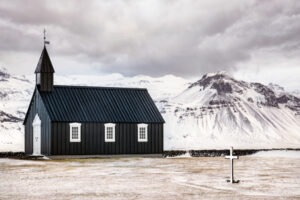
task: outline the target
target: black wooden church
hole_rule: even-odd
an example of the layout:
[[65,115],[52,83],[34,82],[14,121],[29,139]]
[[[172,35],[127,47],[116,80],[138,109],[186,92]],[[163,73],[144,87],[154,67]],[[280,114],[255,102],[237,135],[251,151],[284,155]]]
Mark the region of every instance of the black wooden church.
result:
[[25,130],[25,153],[31,155],[44,155],[48,156],[57,155],[92,155],[115,154],[162,154],[163,150],[163,128],[164,120],[146,89],[138,88],[91,87],[81,86],[70,86],[54,85],[54,70],[45,45],[35,71],[36,77],[36,86],[27,112],[24,120]]

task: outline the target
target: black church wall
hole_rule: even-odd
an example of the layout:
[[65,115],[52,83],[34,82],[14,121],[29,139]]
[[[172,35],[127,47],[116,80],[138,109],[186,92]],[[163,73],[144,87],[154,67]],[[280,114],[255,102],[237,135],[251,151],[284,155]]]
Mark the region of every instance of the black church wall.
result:
[[70,128],[69,123],[59,122],[52,122],[51,127],[51,155],[91,155],[102,154],[100,155],[109,154],[163,154],[163,123],[156,123],[148,124],[148,142],[138,142],[138,132],[136,123],[116,123],[115,132],[115,142],[105,142],[105,134],[104,123],[81,123],[81,142],[70,142]]

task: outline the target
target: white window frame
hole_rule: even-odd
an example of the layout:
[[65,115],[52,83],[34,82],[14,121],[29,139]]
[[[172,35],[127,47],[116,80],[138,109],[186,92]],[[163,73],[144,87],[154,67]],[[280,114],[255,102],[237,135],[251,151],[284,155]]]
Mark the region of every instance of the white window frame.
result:
[[[148,124],[138,124],[138,142],[148,142]],[[145,138],[140,138],[140,128],[145,128]]]
[[[105,142],[115,142],[115,124],[113,123],[106,123],[105,125],[104,123],[105,129]],[[112,134],[113,138],[107,138],[107,133],[108,135],[107,130],[107,128],[112,128]]]
[[[81,142],[81,124],[79,123],[72,123],[68,124],[70,125],[70,142]],[[72,128],[73,128],[76,127],[78,128],[78,138],[76,139],[72,138]]]

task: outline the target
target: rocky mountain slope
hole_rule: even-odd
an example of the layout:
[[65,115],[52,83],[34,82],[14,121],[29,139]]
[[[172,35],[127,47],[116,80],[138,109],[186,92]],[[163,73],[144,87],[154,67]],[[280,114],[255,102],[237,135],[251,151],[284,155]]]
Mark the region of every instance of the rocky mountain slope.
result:
[[166,126],[167,132],[166,138],[169,144],[168,148],[186,148],[187,146],[192,149],[221,148],[227,147],[232,145],[237,148],[282,148],[291,147],[295,148],[300,147],[300,98],[286,92],[279,86],[272,84],[268,86],[258,83],[249,83],[237,80],[222,71],[221,73],[205,74],[200,80],[193,83],[177,96],[167,101],[161,102],[160,108],[164,114],[167,122]]
[[[119,74],[114,74],[103,76],[55,76],[55,84],[62,85],[79,85],[129,87],[140,87],[147,88],[164,117],[166,121],[165,128],[165,149],[224,149],[232,145],[236,148],[300,148],[300,98],[291,93],[285,92],[283,88],[274,84],[266,86],[259,83],[249,83],[237,80],[224,72],[207,74],[197,81],[191,81],[170,75],[158,78],[154,78],[146,76],[125,77]],[[0,151],[19,151],[23,149],[23,129],[22,122],[34,88],[34,76],[15,76],[8,73],[5,69],[0,68]]]

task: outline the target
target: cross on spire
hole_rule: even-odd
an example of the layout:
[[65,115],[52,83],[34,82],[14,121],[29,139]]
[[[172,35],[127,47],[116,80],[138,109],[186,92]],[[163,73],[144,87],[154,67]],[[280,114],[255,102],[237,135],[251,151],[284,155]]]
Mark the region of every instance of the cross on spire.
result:
[[44,34],[43,40],[44,38],[44,47],[46,44],[50,44],[50,42],[46,40],[46,30],[45,27],[43,32]]

